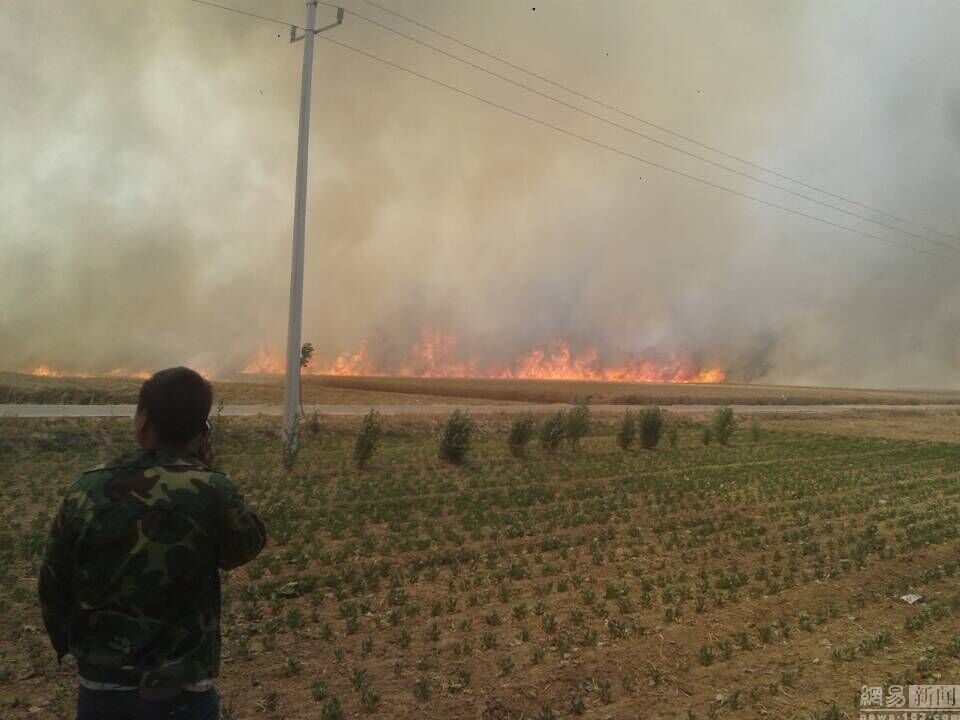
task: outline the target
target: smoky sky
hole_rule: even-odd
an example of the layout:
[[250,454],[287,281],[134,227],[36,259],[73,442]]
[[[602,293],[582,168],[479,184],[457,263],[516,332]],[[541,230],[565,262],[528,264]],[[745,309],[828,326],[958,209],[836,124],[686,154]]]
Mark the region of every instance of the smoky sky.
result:
[[[401,353],[425,325],[456,334],[463,352],[499,361],[560,336],[608,355],[685,353],[730,368],[732,378],[766,382],[960,388],[960,264],[890,246],[710,188],[498,110],[320,40],[314,61],[303,335],[327,358],[371,338],[386,352]],[[0,19],[0,370],[44,363],[81,371],[191,364],[222,374],[237,369],[260,347],[282,350],[285,340],[302,45],[289,45],[287,29],[189,2],[7,0]],[[845,1],[698,0],[563,2],[381,0],[396,10],[579,91],[699,141],[890,213],[960,236],[960,48],[955,41],[960,8],[953,0]],[[724,172],[511,86],[348,15],[328,36],[596,141],[751,195],[959,260],[960,251],[892,232]],[[532,79],[355,0],[346,7],[587,109],[739,169],[757,172]],[[294,0],[229,0],[232,6],[302,25],[304,5]],[[959,248],[960,242],[903,226]],[[319,22],[329,22],[334,11],[320,6]]]

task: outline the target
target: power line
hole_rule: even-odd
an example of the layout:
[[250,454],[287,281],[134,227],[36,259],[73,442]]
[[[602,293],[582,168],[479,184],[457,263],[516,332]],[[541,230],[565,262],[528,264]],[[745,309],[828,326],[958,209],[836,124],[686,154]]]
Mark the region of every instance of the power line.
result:
[[[360,0],[371,6],[430,32],[479,54],[501,63],[557,88],[619,114],[695,145],[806,188],[925,231],[930,232],[955,241],[960,241],[960,237],[943,232],[935,228],[914,222],[807,183],[744,158],[721,150],[680,133],[642,118],[576,90],[477,47],[370,0]],[[955,246],[939,242],[841,209],[821,202],[828,207],[909,235],[956,250],[960,250]],[[779,189],[796,194],[792,191],[770,183],[765,183]],[[375,22],[352,11],[356,17],[371,22]],[[815,202],[819,201],[799,193],[798,196]],[[743,174],[724,165],[718,165],[725,169]],[[744,175],[759,182],[767,182],[749,175]],[[401,33],[391,28],[380,25],[391,32]],[[426,44],[413,38],[408,38],[421,44]],[[440,52],[445,52],[432,46],[426,45]],[[473,66],[485,71],[485,67]],[[655,142],[661,142],[648,137]]]
[[[278,24],[287,27],[293,27],[302,30],[302,28],[296,24],[261,15],[235,8],[215,3],[208,0],[190,0],[193,2],[222,10],[231,12],[247,16],[258,19],[262,21]],[[327,5],[326,2],[321,4]]]
[[415,43],[525,90],[552,101],[562,106],[584,114],[618,129],[631,133],[644,139],[748,179],[864,221],[872,223],[893,231],[897,232],[959,252],[960,248],[889,224],[823,201],[744,172],[666,142],[581,108],[500,74],[376,21],[350,10],[351,15]]
[[[812,214],[770,201],[670,167],[566,129],[418,72],[358,48],[319,34],[318,39],[328,42],[434,84],[555,131],[656,168],[725,192],[801,217],[816,221],[831,227],[853,233],[888,244],[950,262],[960,263],[958,259],[837,223]],[[256,15],[225,6],[216,5],[205,0],[191,0],[196,2],[254,17],[261,20],[289,26],[289,23],[272,18]],[[320,2],[319,4],[338,7],[329,3]]]
[[940,254],[847,226],[749,194],[673,168],[571,131],[431,77],[342,42],[327,37],[319,36],[321,40],[331,43],[396,69],[486,104],[553,130],[659,169],[740,197],[798,216],[810,219],[835,228],[951,262],[960,263],[960,259]]

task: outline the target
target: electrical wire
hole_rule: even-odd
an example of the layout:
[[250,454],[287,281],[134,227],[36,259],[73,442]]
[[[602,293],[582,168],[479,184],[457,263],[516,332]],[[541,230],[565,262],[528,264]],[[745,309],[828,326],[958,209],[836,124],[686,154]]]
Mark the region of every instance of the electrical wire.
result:
[[[192,2],[231,12],[258,19],[263,21],[282,25],[286,27],[292,27],[303,30],[304,29],[295,24],[269,17],[260,15],[239,9],[215,3],[208,0],[191,0]],[[328,3],[322,3],[326,5]]]
[[[491,53],[370,0],[360,0],[366,4],[430,32],[479,54],[494,60],[552,86],[648,126],[707,150],[804,187],[869,211],[934,234],[960,242],[960,237],[946,233],[931,226],[923,225],[821,188],[756,163],[740,156],[729,153],[663,126],[652,122],[581,92]],[[954,245],[946,246],[957,249]],[[363,17],[351,12],[358,17]]]
[[[368,52],[324,35],[317,35],[317,38],[426,81],[433,83],[452,91],[547,128],[661,170],[742,198],[832,227],[905,249],[950,262],[960,263],[960,259],[944,255],[834,222],[821,217],[758,197],[673,168],[566,129],[431,77]],[[190,0],[194,2],[252,17],[263,21],[290,26],[290,23],[272,18],[213,3],[208,0]],[[339,7],[325,2],[318,3],[331,7]]]
[[798,216],[810,219],[832,227],[853,233],[882,242],[955,263],[960,263],[960,259],[934,252],[844,225],[752,195],[670,167],[618,148],[579,134],[444,82],[418,72],[355,47],[319,34],[318,38],[442,87],[553,130],[659,169],[734,195]]
[[493,71],[376,21],[352,11],[347,11],[350,15],[459,62],[527,91],[616,128],[630,133],[649,141],[734,174],[866,222],[870,222],[895,232],[899,232],[917,239],[960,252],[960,247],[921,235],[872,218],[763,179],[669,143],[579,107]]

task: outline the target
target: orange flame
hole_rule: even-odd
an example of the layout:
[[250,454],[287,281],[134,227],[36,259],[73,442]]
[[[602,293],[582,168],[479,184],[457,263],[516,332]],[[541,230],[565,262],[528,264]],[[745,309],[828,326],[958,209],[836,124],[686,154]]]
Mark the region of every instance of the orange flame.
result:
[[54,378],[65,377],[69,376],[62,371],[53,368],[45,364],[41,364],[32,368],[23,370],[22,373],[42,377],[49,377]]
[[279,355],[271,353],[266,350],[261,348],[240,372],[244,374],[283,374],[285,369],[283,358]]
[[76,372],[58,369],[46,364],[40,364],[19,371],[22,373],[39,377],[60,378],[93,378],[100,377],[146,379],[152,376],[150,372],[143,370],[133,370],[126,368],[114,368],[101,373]]
[[[475,358],[461,359],[458,355],[456,337],[425,327],[399,366],[392,368],[384,367],[371,356],[368,343],[363,341],[356,352],[343,352],[327,365],[318,364],[305,369],[305,374],[354,376],[452,377],[506,379],[544,379],[690,383],[718,383],[725,380],[727,373],[720,367],[702,367],[688,355],[679,354],[665,362],[639,356],[631,356],[618,365],[603,364],[596,349],[591,348],[579,353],[573,352],[566,341],[558,340],[523,354],[507,365],[483,364]],[[245,374],[276,374],[285,372],[283,357],[261,348],[241,372]]]

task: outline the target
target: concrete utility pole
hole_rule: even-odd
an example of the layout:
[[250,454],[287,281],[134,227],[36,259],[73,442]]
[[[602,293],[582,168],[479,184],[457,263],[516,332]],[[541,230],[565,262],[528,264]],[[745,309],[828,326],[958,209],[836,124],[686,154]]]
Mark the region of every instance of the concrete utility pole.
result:
[[336,22],[319,29],[315,29],[318,0],[308,0],[306,4],[307,13],[304,34],[298,38],[295,27],[291,27],[290,42],[304,41],[295,198],[288,330],[286,360],[284,404],[284,441],[292,445],[297,442],[294,433],[299,403],[300,388],[299,384],[303,296],[308,151],[310,123],[310,108],[314,38],[316,34],[340,25],[345,11],[338,7]]

